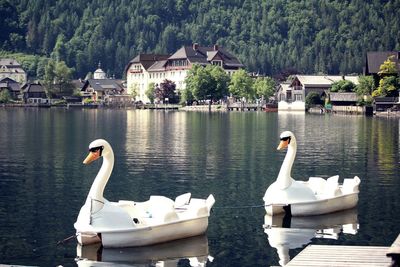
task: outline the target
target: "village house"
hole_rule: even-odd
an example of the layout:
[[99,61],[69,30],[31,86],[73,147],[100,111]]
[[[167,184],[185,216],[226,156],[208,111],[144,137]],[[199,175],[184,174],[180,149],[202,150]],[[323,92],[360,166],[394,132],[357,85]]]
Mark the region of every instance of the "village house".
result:
[[0,92],[4,90],[7,90],[12,100],[18,100],[19,97],[21,93],[21,86],[19,83],[12,79],[7,77],[0,80]]
[[21,84],[22,85],[26,83],[27,81],[27,75],[20,64],[15,59],[5,58],[1,58],[0,61],[0,80],[4,79],[5,78],[9,78]]
[[104,101],[106,96],[111,95],[113,95],[122,94],[124,90],[123,88],[116,80],[112,79],[90,79],[86,81],[85,82],[81,90],[82,91],[82,95],[87,98],[91,98],[94,102],[99,102]]
[[191,46],[184,46],[171,55],[140,54],[130,61],[126,68],[127,85],[129,94],[136,90],[137,92],[136,100],[146,103],[150,102],[145,93],[152,82],[156,86],[166,79],[170,80],[174,82],[178,91],[184,90],[186,86],[185,81],[188,72],[195,63],[204,66],[211,64],[217,65],[223,68],[229,75],[243,67],[243,65],[236,57],[217,45],[210,47],[203,47],[196,43]]
[[84,99],[88,98],[93,100],[94,102],[115,103],[115,104],[120,103],[127,104],[132,102],[132,97],[126,94],[125,81],[121,80],[107,78],[106,73],[101,69],[100,62],[97,70],[94,72],[93,79],[89,79],[84,82],[81,88],[81,94]]
[[334,113],[360,114],[364,114],[371,115],[372,113],[372,107],[361,106],[357,104],[360,99],[356,92],[329,92],[328,95],[330,103],[330,108],[329,110]]
[[[139,101],[146,102],[144,103],[150,102],[148,98],[145,93],[150,83],[154,82],[158,84],[162,81],[166,79],[166,74],[164,66],[167,60],[170,55],[154,54],[139,54],[129,62],[125,70],[127,79],[128,94],[133,94],[136,90],[136,100]],[[154,66],[152,71],[151,82],[150,79],[150,75],[148,70],[153,64]]]
[[378,86],[379,78],[378,72],[380,71],[380,66],[390,57],[392,57],[392,59],[395,63],[397,67],[399,75],[400,73],[400,51],[387,51],[383,52],[377,51],[373,51],[375,52],[367,52],[365,66],[363,70],[363,74],[367,76],[372,75],[374,78],[376,85],[377,86]]
[[331,88],[332,84],[341,80],[348,80],[352,82],[356,85],[358,84],[358,76],[322,75],[295,75],[292,80],[288,83],[279,84],[276,96],[278,101],[278,111],[300,111],[304,112],[306,108],[305,103],[306,96],[311,92],[316,92],[320,95],[322,95]]
[[[383,51],[385,52],[377,51],[372,52],[367,52],[365,66],[363,71],[364,75],[372,75],[375,82],[375,86],[379,86],[380,75],[379,77],[380,66],[390,57],[395,62],[398,71],[398,75],[400,75],[400,51]],[[398,96],[392,96],[388,97],[375,97],[374,99],[375,111],[385,111],[390,109],[399,110],[400,108],[400,100]]]
[[44,87],[39,83],[28,83],[21,87],[24,103],[29,104],[48,104],[49,100],[46,94]]

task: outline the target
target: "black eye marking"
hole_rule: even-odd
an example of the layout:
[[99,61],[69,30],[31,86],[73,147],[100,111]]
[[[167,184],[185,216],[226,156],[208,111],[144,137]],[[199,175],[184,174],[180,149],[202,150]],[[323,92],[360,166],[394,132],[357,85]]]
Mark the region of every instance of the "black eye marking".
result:
[[291,139],[290,135],[289,137],[283,137],[279,139],[282,141],[288,141],[289,145],[291,140]]
[[99,147],[94,147],[89,149],[89,151],[94,153],[95,152],[99,151],[100,149],[100,157],[102,154],[102,152],[104,148],[104,146],[97,146]]

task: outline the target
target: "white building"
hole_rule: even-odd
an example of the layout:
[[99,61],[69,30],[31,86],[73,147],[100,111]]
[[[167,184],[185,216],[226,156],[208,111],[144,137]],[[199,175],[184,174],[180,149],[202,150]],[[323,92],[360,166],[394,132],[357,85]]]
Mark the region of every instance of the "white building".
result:
[[101,68],[101,64],[99,62],[98,67],[98,69],[94,72],[93,77],[93,79],[107,79],[107,75],[106,74]]
[[20,64],[14,59],[7,58],[4,58],[0,59],[0,80],[4,79],[5,78],[9,78],[21,84],[22,85],[26,83],[27,81],[27,75]]
[[341,80],[346,80],[350,81],[356,85],[358,84],[358,76],[322,75],[295,75],[290,83],[284,83],[279,85],[277,92],[278,107],[278,111],[305,111],[305,99],[307,95],[311,92],[316,92],[322,95],[325,91],[330,89],[333,83],[337,82]]
[[177,90],[182,90],[186,88],[185,81],[188,72],[194,64],[206,65],[211,64],[220,66],[230,75],[234,72],[243,67],[243,64],[234,56],[216,45],[209,47],[202,47],[195,43],[191,46],[184,46],[171,55],[144,54],[140,54],[130,61],[126,68],[127,85],[129,95],[136,89],[137,95],[136,100],[146,103],[150,102],[145,93],[151,83],[158,85],[166,79],[173,81],[176,85]]

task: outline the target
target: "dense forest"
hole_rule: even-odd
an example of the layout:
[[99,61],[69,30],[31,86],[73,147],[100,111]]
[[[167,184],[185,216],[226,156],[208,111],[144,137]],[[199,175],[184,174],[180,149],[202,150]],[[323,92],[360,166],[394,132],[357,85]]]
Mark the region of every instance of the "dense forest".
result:
[[312,74],[321,73],[337,74],[361,73],[367,51],[400,50],[400,0],[352,0],[301,0],[297,1],[283,0],[149,0],[0,0],[0,45],[3,55],[9,52],[28,54],[38,59],[32,63],[29,74],[40,77],[43,72],[44,64],[40,59],[49,57],[66,62],[68,66],[74,68],[76,77],[84,78],[87,72],[95,70],[99,61],[107,74],[122,78],[125,65],[139,53],[172,53],[183,45],[189,45],[196,42],[203,46],[218,44],[239,57],[249,71],[270,75],[277,75],[289,72]]

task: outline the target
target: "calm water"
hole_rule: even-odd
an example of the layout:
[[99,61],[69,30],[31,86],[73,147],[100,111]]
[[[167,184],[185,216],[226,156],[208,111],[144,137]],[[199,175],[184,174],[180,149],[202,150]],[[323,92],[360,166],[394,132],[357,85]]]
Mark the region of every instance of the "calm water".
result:
[[[196,247],[208,248],[208,253],[215,259],[206,266],[267,266],[280,264],[276,247],[271,247],[268,236],[263,227],[265,211],[260,207],[265,190],[276,178],[285,153],[276,151],[280,132],[284,130],[292,130],[298,139],[298,150],[292,176],[299,180],[312,176],[328,177],[339,173],[341,179],[357,175],[361,178],[360,199],[356,215],[359,228],[356,234],[338,234],[338,239],[312,238],[310,242],[319,244],[368,245],[388,246],[400,232],[400,193],[399,148],[400,144],[399,119],[352,116],[303,115],[254,112],[208,113],[120,110],[8,109],[0,109],[0,263],[48,266],[76,266],[77,248],[75,239],[60,245],[56,243],[74,234],[73,224],[101,163],[84,166],[81,161],[86,157],[88,144],[97,137],[107,139],[113,147],[116,159],[114,170],[105,191],[105,198],[114,201],[121,199],[145,201],[152,193],[172,197],[190,191],[194,197],[206,198],[212,192],[216,199],[206,238],[185,241]],[[149,252],[145,250],[118,251],[110,261],[132,262]],[[172,251],[154,248],[150,251],[162,257],[175,258],[170,253],[183,250],[188,244],[174,242]],[[290,257],[294,256],[307,244],[291,244]],[[179,260],[179,266],[190,266],[188,260]],[[113,251],[103,251],[104,260]],[[126,259],[119,259],[117,255],[131,255]]]

